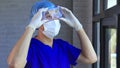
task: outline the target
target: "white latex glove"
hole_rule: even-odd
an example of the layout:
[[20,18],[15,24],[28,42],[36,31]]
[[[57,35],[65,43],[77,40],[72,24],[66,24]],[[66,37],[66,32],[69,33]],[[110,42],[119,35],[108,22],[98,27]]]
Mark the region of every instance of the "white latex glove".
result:
[[79,21],[70,10],[64,7],[61,7],[60,5],[63,15],[63,17],[59,19],[65,22],[70,26],[72,27],[77,31],[83,28],[82,27],[82,26],[80,22]]
[[40,9],[39,9],[37,13],[33,16],[30,23],[27,27],[30,27],[34,29],[34,30],[38,28],[44,23],[48,21],[49,20],[42,20],[42,13],[48,10],[47,8],[42,8]]

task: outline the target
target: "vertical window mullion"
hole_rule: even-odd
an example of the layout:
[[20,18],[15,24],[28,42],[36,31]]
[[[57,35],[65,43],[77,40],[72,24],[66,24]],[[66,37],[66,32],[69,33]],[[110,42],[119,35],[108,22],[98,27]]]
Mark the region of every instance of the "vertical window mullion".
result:
[[100,0],[100,13],[103,13],[104,11],[104,0]]
[[120,0],[117,0],[117,5],[119,5],[120,7]]
[[120,68],[120,13],[118,16],[118,21],[117,34],[117,68]]
[[98,61],[93,65],[93,68],[100,68],[100,22],[95,22],[93,25],[93,45],[96,53],[98,57]]

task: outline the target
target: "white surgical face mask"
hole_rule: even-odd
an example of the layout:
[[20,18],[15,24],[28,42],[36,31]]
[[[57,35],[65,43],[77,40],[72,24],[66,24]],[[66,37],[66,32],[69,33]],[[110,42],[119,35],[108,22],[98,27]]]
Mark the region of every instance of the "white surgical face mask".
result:
[[58,35],[61,25],[59,21],[60,20],[53,20],[51,21],[50,21],[46,23],[43,24],[44,28],[43,34],[47,37],[52,39],[57,35]]

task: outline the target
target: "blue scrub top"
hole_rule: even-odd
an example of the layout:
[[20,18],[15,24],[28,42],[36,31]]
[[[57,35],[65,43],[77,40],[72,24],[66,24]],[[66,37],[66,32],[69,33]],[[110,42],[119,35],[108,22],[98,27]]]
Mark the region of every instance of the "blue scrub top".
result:
[[40,41],[34,38],[32,38],[31,41],[30,46],[28,51],[27,60],[26,58],[27,62],[25,66],[25,68],[70,68],[71,63],[72,65],[76,65],[77,64],[76,61],[78,57],[80,54],[81,50],[73,46],[65,41],[64,41],[60,39],[54,39],[53,42],[53,47],[51,47],[47,45],[46,45]]

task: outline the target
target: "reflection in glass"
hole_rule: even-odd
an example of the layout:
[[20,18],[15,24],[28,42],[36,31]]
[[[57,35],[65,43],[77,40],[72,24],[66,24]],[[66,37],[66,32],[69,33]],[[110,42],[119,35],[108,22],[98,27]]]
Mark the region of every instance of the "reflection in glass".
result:
[[96,15],[100,13],[100,0],[94,0],[94,7],[93,5],[94,9],[94,15]]
[[116,68],[116,29],[108,28],[110,29],[106,29],[107,34],[106,32],[108,39],[107,37],[108,41],[108,45],[109,49],[108,48],[109,52],[108,50],[109,54],[109,58],[108,56],[109,60],[109,64],[111,65],[107,67],[114,68]]
[[117,0],[108,0],[107,3],[107,9],[108,9],[116,5],[117,5]]

